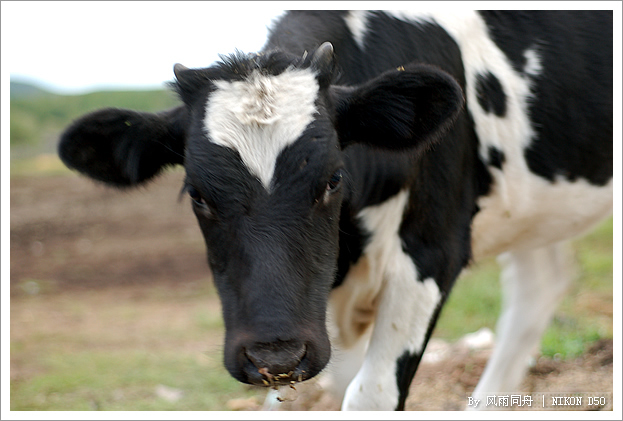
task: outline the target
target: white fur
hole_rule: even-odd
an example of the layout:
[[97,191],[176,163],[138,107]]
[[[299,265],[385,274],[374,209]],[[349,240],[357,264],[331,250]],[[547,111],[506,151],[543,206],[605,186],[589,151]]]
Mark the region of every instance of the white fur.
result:
[[542,70],[541,60],[539,55],[535,48],[531,49],[524,50],[524,56],[526,60],[526,63],[523,70],[525,73],[533,77],[537,77],[541,74]]
[[397,277],[392,279],[390,274],[380,299],[377,318],[365,358],[361,368],[347,389],[342,407],[345,410],[394,410],[398,405],[399,392],[396,380],[397,360],[406,352],[414,354],[422,351],[426,332],[432,316],[440,300],[440,293],[434,280],[430,278],[422,282],[415,278],[415,267],[409,257],[403,253],[396,259]]
[[360,49],[363,50],[365,46],[365,36],[367,31],[368,13],[370,12],[363,10],[355,10],[348,13],[344,19],[356,42]]
[[211,142],[233,149],[239,153],[242,160],[252,174],[256,176],[268,191],[273,175],[277,158],[283,149],[295,142],[312,121],[317,110],[315,104],[319,88],[314,73],[310,70],[289,69],[281,74],[274,76],[263,75],[255,70],[246,80],[233,82],[221,81],[216,82],[217,89],[209,97],[206,107],[205,128]]
[[[366,230],[371,233],[370,241],[364,250],[364,254],[358,263],[349,273],[343,284],[332,293],[331,305],[333,320],[338,329],[337,345],[360,351],[369,326],[374,321],[372,336],[361,368],[346,390],[343,406],[345,410],[367,409],[388,410],[395,409],[399,394],[395,378],[396,360],[406,352],[417,353],[422,351],[426,330],[440,299],[440,293],[433,279],[419,280],[416,266],[410,257],[404,253],[398,232],[408,200],[408,191],[403,191],[394,197],[379,205],[363,209],[358,216]],[[332,361],[333,368],[341,361]],[[334,368],[338,373],[344,370]]]
[[[594,186],[583,180],[572,182],[560,179],[553,184],[537,177],[528,175],[515,179],[505,171],[497,171],[493,173],[495,182],[492,194],[479,200],[480,211],[475,217],[472,225],[473,253],[476,260],[482,257],[496,255],[509,250],[522,250],[541,247],[583,234],[598,222],[612,213],[613,205],[613,181],[602,187]],[[504,196],[497,194],[501,184],[508,186]]]
[[[386,314],[380,309],[372,339],[373,343],[378,331],[385,337],[376,339],[384,342],[398,336],[408,335],[409,339],[408,347],[401,350],[400,356],[406,349],[412,353],[421,351],[428,323],[440,299],[439,291],[433,279],[420,280],[412,258],[403,251],[402,242],[398,232],[403,219],[404,210],[408,202],[409,192],[405,190],[393,198],[379,205],[363,209],[359,215],[365,230],[371,233],[370,241],[364,252],[371,262],[371,272],[384,281],[379,307],[383,308],[383,302],[387,301],[387,312],[391,315],[401,314],[408,317],[396,317],[391,320],[385,320]],[[401,304],[406,307],[404,313],[399,312]],[[387,326],[382,326],[382,322],[387,322]]]

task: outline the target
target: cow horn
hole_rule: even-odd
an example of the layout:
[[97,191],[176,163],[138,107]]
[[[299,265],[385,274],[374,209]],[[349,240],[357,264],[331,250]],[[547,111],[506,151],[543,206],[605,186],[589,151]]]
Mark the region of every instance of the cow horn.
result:
[[319,79],[325,81],[330,81],[331,77],[333,73],[334,65],[334,50],[333,45],[329,42],[325,42],[317,48],[312,57],[311,62],[311,66],[318,71]]
[[187,68],[187,67],[179,63],[176,63],[174,66],[174,73],[177,79],[179,80],[182,73],[190,69]]
[[312,58],[312,65],[319,70],[325,68],[332,63],[333,59],[333,54],[334,50],[332,44],[329,42],[325,42],[318,47],[314,54]]

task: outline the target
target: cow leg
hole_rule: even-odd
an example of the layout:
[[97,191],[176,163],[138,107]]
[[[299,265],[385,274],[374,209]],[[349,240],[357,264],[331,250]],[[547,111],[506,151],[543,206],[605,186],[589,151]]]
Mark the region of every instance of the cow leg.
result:
[[357,341],[348,348],[335,344],[332,349],[332,356],[331,361],[319,380],[319,384],[323,390],[331,394],[331,396],[339,402],[343,400],[347,387],[359,370],[361,368],[370,338],[372,329],[368,329],[365,334],[359,337]]
[[343,398],[347,387],[361,367],[370,339],[374,320],[378,304],[378,296],[381,284],[378,274],[372,271],[370,261],[367,256],[362,256],[357,263],[352,267],[341,285],[332,291],[329,303],[328,325],[332,346],[332,356],[329,365],[323,373],[323,377],[319,382],[322,388],[332,395],[335,399],[341,402]]
[[398,241],[389,255],[393,256],[385,267],[383,287],[379,294],[376,318],[370,342],[361,368],[347,388],[342,407],[343,410],[394,410],[403,408],[409,386],[435,320],[441,301],[441,294],[434,279],[418,280],[415,266],[410,257],[404,253]]
[[503,291],[503,304],[502,313],[496,327],[497,333],[496,346],[492,355],[473,394],[475,399],[482,399],[478,409],[485,409],[483,403],[487,395],[514,392],[525,374],[531,354],[538,346],[543,333],[551,320],[554,312],[570,283],[571,277],[569,271],[567,250],[561,242],[547,247],[532,250],[511,252],[501,255],[498,260],[503,266],[501,279]]

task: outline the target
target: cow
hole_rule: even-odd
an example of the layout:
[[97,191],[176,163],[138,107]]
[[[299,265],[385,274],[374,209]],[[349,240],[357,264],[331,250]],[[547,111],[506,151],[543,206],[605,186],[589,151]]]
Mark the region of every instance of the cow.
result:
[[118,189],[141,185],[172,164],[185,167],[184,192],[188,194],[207,247],[207,258],[222,305],[225,326],[224,365],[236,380],[255,385],[288,385],[314,378],[331,362],[332,384],[344,410],[403,410],[409,387],[444,303],[462,270],[485,256],[500,256],[504,301],[497,327],[497,344],[473,396],[517,390],[529,359],[571,279],[566,268],[565,241],[582,234],[613,212],[613,17],[611,11],[410,11],[294,11],[283,14],[271,29],[265,46],[258,53],[234,53],[206,68],[191,69],[175,64],[173,86],[182,105],[159,113],[107,108],[79,117],[61,136],[58,153],[67,166]]

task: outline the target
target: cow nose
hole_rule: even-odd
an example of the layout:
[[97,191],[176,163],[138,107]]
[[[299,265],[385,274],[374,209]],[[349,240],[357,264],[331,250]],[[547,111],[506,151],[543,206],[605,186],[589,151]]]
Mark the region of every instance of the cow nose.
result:
[[306,353],[306,348],[305,344],[295,341],[281,341],[274,343],[259,343],[245,350],[246,356],[252,363],[257,372],[247,373],[251,382],[257,384],[271,385],[288,384],[292,381],[298,380],[302,377],[307,377],[301,370],[299,366]]

